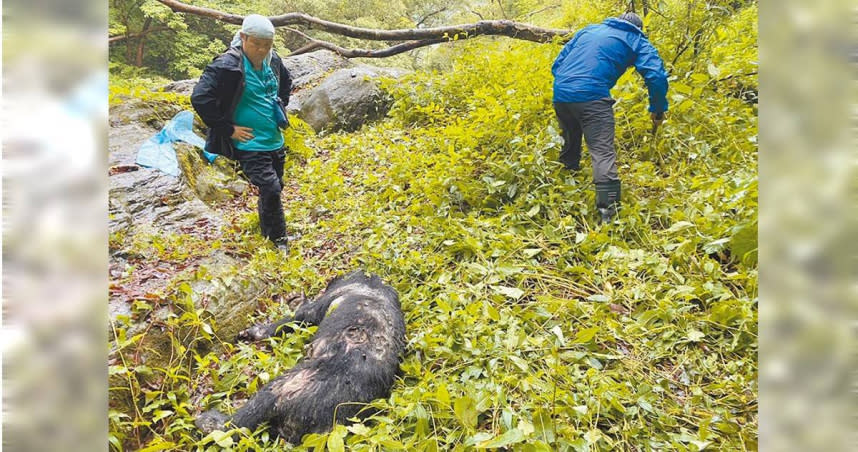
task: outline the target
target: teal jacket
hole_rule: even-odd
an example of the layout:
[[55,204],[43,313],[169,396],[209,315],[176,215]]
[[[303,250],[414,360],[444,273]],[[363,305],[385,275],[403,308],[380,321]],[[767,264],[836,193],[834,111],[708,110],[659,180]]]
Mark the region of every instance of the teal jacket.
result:
[[[240,48],[233,47],[214,59],[205,69],[194,89],[191,98],[192,106],[209,129],[206,138],[206,151],[233,159],[235,150],[231,137],[234,130],[233,115],[240,100],[246,84],[242,52]],[[290,75],[278,55],[274,52],[270,65],[278,80],[278,97],[283,101],[283,105],[288,104],[292,83]]]

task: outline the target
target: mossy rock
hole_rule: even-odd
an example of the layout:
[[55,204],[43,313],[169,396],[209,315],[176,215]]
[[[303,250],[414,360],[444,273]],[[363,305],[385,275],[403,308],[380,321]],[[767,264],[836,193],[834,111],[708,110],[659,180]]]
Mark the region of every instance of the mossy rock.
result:
[[177,158],[185,182],[202,201],[209,204],[230,199],[234,196],[242,193],[248,188],[248,184],[238,172],[237,166],[233,161],[219,156],[211,164],[206,160],[199,149],[190,145],[182,143],[175,143]]

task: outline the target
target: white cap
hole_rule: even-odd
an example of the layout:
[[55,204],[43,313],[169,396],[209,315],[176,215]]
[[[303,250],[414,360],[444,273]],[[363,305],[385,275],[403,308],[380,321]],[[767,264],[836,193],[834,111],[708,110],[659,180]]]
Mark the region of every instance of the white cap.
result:
[[256,14],[252,14],[245,17],[242,24],[241,32],[247,35],[262,39],[274,39],[275,29],[271,21],[267,17]]

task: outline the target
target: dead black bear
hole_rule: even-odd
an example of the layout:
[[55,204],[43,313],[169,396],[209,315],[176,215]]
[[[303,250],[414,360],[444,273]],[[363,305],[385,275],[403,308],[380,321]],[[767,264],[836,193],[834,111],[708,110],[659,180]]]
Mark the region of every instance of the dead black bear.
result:
[[366,410],[359,414],[365,404],[376,399],[388,397],[398,371],[400,359],[405,347],[405,325],[397,293],[377,276],[368,276],[359,270],[344,277],[334,279],[315,300],[306,302],[298,308],[294,317],[270,324],[259,324],[241,332],[238,339],[257,340],[291,331],[290,322],[320,326],[306,349],[306,356],[291,369],[268,383],[249,399],[232,417],[215,410],[204,411],[194,423],[204,433],[227,428],[227,423],[234,427],[246,427],[253,430],[267,421],[272,431],[291,443],[298,444],[304,434],[326,432],[332,428],[335,414],[337,423],[345,423],[348,418],[366,415]]

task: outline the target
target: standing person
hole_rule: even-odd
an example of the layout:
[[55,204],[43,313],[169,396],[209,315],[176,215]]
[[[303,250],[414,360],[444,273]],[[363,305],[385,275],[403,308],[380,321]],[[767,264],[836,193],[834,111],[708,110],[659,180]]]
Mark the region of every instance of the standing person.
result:
[[654,127],[660,125],[668,108],[666,96],[668,84],[663,62],[643,31],[643,22],[637,14],[629,12],[614,18],[607,18],[603,23],[587,26],[575,34],[572,40],[565,45],[553,64],[552,73],[554,77],[553,104],[565,140],[558,159],[570,170],[578,170],[580,166],[582,134],[591,156],[596,195],[596,206],[602,222],[609,222],[616,214],[620,200],[621,186],[618,176],[614,143],[615,122],[610,91],[624,72],[633,65],[643,77],[649,93],[649,110]]
[[291,78],[281,59],[272,49],[275,29],[270,20],[262,15],[247,15],[229,50],[214,59],[205,69],[191,96],[192,105],[208,128],[205,150],[237,160],[245,174],[259,190],[258,211],[262,235],[272,241],[278,249],[288,250],[284,214],[280,196],[285,160],[284,140],[280,129],[288,125],[283,108],[288,102],[291,89]]

